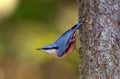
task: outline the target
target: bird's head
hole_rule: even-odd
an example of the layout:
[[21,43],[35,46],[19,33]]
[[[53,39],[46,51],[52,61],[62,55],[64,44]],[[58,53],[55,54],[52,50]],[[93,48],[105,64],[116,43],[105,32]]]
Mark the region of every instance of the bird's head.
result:
[[37,50],[42,50],[51,55],[55,57],[55,58],[59,58],[58,54],[57,56],[58,50],[58,46],[55,45],[57,44],[49,44],[47,45],[42,48],[38,48]]

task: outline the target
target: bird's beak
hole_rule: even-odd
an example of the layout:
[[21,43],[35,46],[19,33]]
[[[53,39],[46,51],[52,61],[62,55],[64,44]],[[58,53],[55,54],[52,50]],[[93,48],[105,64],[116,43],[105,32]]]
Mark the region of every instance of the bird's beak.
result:
[[38,48],[35,50],[43,50],[43,48]]

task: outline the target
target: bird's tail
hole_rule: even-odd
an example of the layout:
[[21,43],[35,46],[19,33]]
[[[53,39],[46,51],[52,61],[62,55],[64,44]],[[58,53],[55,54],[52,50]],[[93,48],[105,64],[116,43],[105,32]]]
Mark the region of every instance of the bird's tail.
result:
[[81,22],[79,22],[70,29],[74,30],[79,29],[82,25],[84,23],[80,21]]

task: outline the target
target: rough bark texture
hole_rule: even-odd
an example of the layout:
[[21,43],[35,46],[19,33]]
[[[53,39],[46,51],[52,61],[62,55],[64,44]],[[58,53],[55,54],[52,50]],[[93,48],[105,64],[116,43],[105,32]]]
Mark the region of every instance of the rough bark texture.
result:
[[84,26],[80,29],[81,33],[80,34],[82,45],[80,49],[80,56],[82,59],[82,63],[79,65],[80,77],[79,79],[120,79],[120,0],[78,0],[79,6],[79,20],[83,20],[84,22]]

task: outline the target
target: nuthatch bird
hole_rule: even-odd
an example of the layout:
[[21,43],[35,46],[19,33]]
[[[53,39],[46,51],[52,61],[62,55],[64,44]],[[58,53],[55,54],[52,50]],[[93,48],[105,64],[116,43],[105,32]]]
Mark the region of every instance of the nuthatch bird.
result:
[[76,34],[75,33],[78,28],[79,30],[79,27],[81,27],[83,23],[81,22],[79,22],[71,28],[69,29],[58,38],[53,44],[49,44],[43,47],[44,48],[39,48],[36,50],[42,50],[51,55],[55,57],[56,58],[64,57],[69,54],[74,50],[76,46],[75,47],[76,43]]

